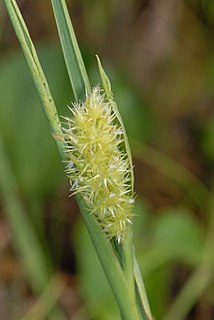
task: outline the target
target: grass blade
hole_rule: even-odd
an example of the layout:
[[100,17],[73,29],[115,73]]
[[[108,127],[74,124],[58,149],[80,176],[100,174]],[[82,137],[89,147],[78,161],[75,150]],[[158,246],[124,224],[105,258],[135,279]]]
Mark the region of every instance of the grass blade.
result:
[[151,320],[152,320],[152,316],[149,303],[148,300],[142,277],[138,264],[136,257],[134,257],[134,271],[136,284],[139,295],[139,304],[142,303],[142,308],[143,308],[142,312],[145,313],[146,317],[146,319]]
[[[31,39],[25,23],[20,12],[15,0],[4,0],[6,6],[12,22],[15,31],[20,43],[27,62],[39,96],[42,103],[45,114],[48,121],[50,125],[52,134],[55,138],[62,134],[61,129],[61,124],[59,120],[57,110],[45,76],[42,68],[35,48]],[[59,149],[60,149],[62,155],[62,146],[59,140],[55,139]]]
[[63,52],[67,68],[68,73],[73,90],[74,94],[76,100],[84,100],[86,93],[91,94],[91,88],[86,70],[81,54],[76,38],[71,21],[69,15],[66,4],[64,0],[51,0],[55,17],[60,38]]

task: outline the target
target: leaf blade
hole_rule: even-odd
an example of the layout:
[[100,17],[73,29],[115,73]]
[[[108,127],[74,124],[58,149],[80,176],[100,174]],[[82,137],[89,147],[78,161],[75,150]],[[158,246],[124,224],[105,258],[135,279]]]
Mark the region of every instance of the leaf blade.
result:
[[[52,134],[54,137],[62,135],[61,124],[59,120],[58,113],[46,78],[40,63],[36,50],[32,41],[25,23],[23,19],[20,11],[15,0],[4,0],[6,6],[17,36],[21,45],[24,54],[38,93],[38,94],[43,106],[43,110],[48,121],[51,129]],[[56,138],[55,140],[62,155],[63,155],[61,143]]]
[[59,35],[64,56],[70,81],[73,89],[74,95],[76,100],[85,99],[85,95],[91,93],[91,88],[86,70],[79,47],[77,41],[72,24],[71,22],[66,4],[64,0],[51,0],[54,13]]

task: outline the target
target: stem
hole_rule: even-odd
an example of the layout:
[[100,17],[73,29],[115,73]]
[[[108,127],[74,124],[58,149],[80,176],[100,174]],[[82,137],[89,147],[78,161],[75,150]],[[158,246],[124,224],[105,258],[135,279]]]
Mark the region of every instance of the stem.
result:
[[90,215],[81,197],[78,194],[77,199],[81,212],[82,217],[85,223],[94,246],[101,263],[104,271],[108,280],[113,293],[119,306],[124,320],[142,320],[141,316],[139,315],[135,300],[135,295],[133,296],[130,291],[126,278],[111,245],[111,242],[107,239],[105,234],[100,228],[96,219],[93,215]]
[[136,284],[138,295],[138,303],[141,310],[142,308],[145,315],[147,320],[151,320],[153,319],[152,316],[149,303],[148,300],[144,284],[142,276],[138,265],[136,257],[134,257],[134,273]]
[[125,273],[131,295],[135,296],[135,290],[134,275],[134,271],[133,252],[133,232],[131,227],[129,227],[128,233],[126,238],[124,240],[123,250],[124,252],[124,258],[123,265],[124,273]]

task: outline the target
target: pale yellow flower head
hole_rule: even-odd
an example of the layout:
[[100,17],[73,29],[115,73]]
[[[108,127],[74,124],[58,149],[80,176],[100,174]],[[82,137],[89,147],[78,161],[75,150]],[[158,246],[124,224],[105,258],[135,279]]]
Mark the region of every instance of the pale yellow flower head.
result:
[[116,237],[119,243],[126,235],[128,226],[131,221],[133,205],[134,200],[130,180],[130,165],[126,154],[122,151],[123,137],[123,129],[115,122],[116,115],[112,107],[111,101],[106,101],[106,98],[99,87],[93,89],[92,94],[87,96],[85,102],[80,104],[74,104],[71,110],[72,114],[71,118],[66,118],[68,125],[64,130],[64,139],[66,142],[66,149],[68,161],[66,172],[71,182],[71,189],[73,194],[80,193],[88,206],[91,213],[95,215],[102,228],[110,238]]

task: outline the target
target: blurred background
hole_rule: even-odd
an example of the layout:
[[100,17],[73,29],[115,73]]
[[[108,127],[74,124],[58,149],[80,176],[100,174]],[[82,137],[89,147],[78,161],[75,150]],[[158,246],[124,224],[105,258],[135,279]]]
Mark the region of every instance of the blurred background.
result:
[[[214,319],[214,194],[214,4],[213,0],[102,0],[66,0],[91,81],[95,85],[99,83],[95,54],[99,55],[112,83],[113,91],[127,129],[133,154],[136,192],[135,243],[137,254],[155,319],[191,320]],[[57,150],[52,138],[24,58],[2,1],[0,5],[0,252],[0,320],[28,319],[55,319],[94,320],[120,319],[117,308],[85,229],[73,197],[69,197],[69,188]],[[54,21],[50,1],[18,0],[19,5],[36,46],[60,115],[68,115],[67,107],[73,100]],[[51,315],[48,310],[52,308],[48,293],[41,295],[38,288],[39,279],[54,273],[47,286],[60,302]]]

